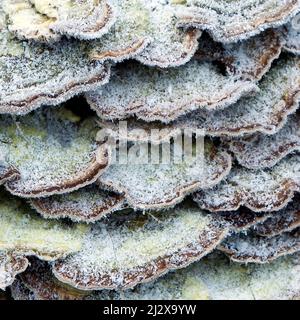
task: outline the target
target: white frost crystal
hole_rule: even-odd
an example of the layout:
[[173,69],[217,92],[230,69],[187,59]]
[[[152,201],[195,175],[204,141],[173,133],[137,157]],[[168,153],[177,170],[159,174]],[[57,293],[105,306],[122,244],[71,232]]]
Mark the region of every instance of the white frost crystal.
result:
[[0,232],[0,251],[8,256],[4,259],[8,259],[11,254],[17,256],[27,256],[34,255],[44,260],[51,261],[64,257],[71,253],[81,250],[83,237],[86,231],[86,226],[80,224],[71,226],[65,223],[54,221],[48,221],[40,217],[23,201],[9,195],[5,192],[1,191],[0,219],[1,223]]
[[122,60],[131,56],[135,52],[139,53],[134,58],[147,65],[162,67],[162,68],[178,66],[183,64],[190,60],[197,49],[198,43],[198,39],[201,35],[200,31],[194,29],[186,30],[179,29],[176,25],[179,19],[178,15],[182,10],[171,4],[167,1],[154,0],[150,1],[144,0],[113,0],[114,6],[118,8],[119,14],[115,24],[112,28],[111,32],[92,45],[94,49],[91,53],[92,58],[100,61],[111,55],[118,60]]
[[233,75],[223,75],[218,68],[211,63],[205,62],[192,61],[185,65],[175,69],[169,70],[163,70],[155,69],[136,64],[122,66],[114,70],[110,83],[97,91],[86,94],[87,100],[90,105],[97,113],[99,117],[110,120],[127,118],[131,116],[135,116],[146,121],[156,121],[169,122],[176,119],[180,116],[195,110],[202,109],[211,111],[225,108],[239,100],[243,96],[259,90],[253,81],[238,79]]
[[77,288],[85,290],[116,289],[124,289],[133,287],[142,282],[148,282],[164,274],[169,270],[181,268],[199,259],[213,250],[228,233],[228,226],[222,225],[218,218],[206,214],[198,209],[181,208],[165,212],[156,213],[152,215],[133,213],[121,216],[115,215],[105,222],[98,222],[92,227],[90,233],[86,237],[81,251],[64,259],[57,261],[53,267],[53,272],[58,279]]
[[22,279],[14,283],[12,287],[12,294],[15,300],[29,299],[54,300],[148,300],[217,300],[272,300],[299,299],[300,291],[300,256],[296,254],[278,259],[267,264],[253,264],[243,265],[231,262],[221,254],[214,253],[189,267],[175,272],[148,284],[139,285],[132,290],[117,292],[112,291],[86,292],[74,289],[58,282],[51,274],[49,267],[43,263],[33,261],[31,267],[22,275]]
[[16,275],[20,273],[25,271],[28,266],[28,262],[27,258],[21,255],[17,254],[9,253],[4,251],[0,251],[0,289],[4,290],[14,282]]
[[[176,151],[178,147],[181,156],[181,148],[176,142],[171,146],[175,155],[171,162],[163,163],[162,161],[158,164],[153,163],[138,164],[139,157],[132,152],[130,153],[126,164],[118,163],[112,164],[104,174],[99,178],[99,182],[102,187],[124,194],[129,206],[142,210],[147,209],[154,210],[164,208],[171,207],[180,202],[189,194],[196,190],[209,188],[219,183],[229,172],[231,168],[231,158],[229,154],[217,149],[209,141],[205,146],[204,156],[200,151],[197,155],[189,157],[180,161],[176,161]],[[142,152],[146,152],[144,159],[148,154],[148,150],[142,147]]]
[[231,260],[237,262],[250,263],[248,262],[257,263],[266,263],[276,259],[279,257],[300,251],[300,228],[296,229],[296,230],[278,235],[269,238],[258,235],[254,231],[244,235],[243,233],[234,235],[226,239],[218,248],[229,256]]
[[18,38],[39,41],[51,42],[60,40],[61,35],[65,35],[87,40],[99,38],[104,34],[108,32],[114,21],[114,14],[112,8],[107,0],[87,0],[83,1],[77,0],[56,0],[52,1],[40,0],[2,0],[2,7],[7,17],[8,29],[15,34]]
[[31,205],[44,217],[50,219],[65,218],[69,218],[74,221],[93,222],[99,220],[117,210],[119,210],[125,207],[125,199],[123,195],[103,191],[95,185],[92,185],[73,192],[59,195],[54,195],[50,197],[31,199]]
[[273,135],[269,135],[257,134],[250,137],[229,140],[229,148],[234,154],[240,165],[241,165],[250,169],[262,169],[268,167],[272,167],[287,155],[300,150],[300,114],[298,113],[290,118],[284,127],[277,133]]
[[107,167],[109,163],[109,152],[106,146],[98,144],[95,140],[98,129],[95,119],[91,117],[83,121],[69,110],[63,107],[40,109],[22,117],[0,116],[0,124],[1,146],[6,153],[4,166],[9,170],[13,167],[16,173],[5,184],[6,188],[14,194],[24,197],[38,197],[75,190],[87,185],[92,184]]
[[256,171],[237,166],[232,169],[230,174],[218,185],[213,188],[206,190],[202,190],[194,195],[194,199],[202,209],[206,209],[212,211],[231,211],[236,210],[241,206],[245,206],[252,210],[257,212],[266,211],[276,211],[284,208],[293,197],[295,192],[300,192],[300,156],[297,154],[286,158],[270,169],[258,170]]
[[180,21],[179,25],[185,27],[195,27],[209,32],[216,41],[227,43],[246,39],[259,33],[268,28],[281,26],[286,23],[300,11],[300,4],[299,0],[226,0],[187,0],[183,2],[190,7],[190,12]]

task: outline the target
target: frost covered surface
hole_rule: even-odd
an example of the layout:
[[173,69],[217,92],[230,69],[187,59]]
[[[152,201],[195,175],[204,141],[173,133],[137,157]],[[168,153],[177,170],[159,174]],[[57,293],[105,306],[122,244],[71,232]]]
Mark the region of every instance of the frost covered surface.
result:
[[207,61],[217,61],[225,67],[227,73],[232,75],[239,76],[244,79],[249,79],[260,80],[263,76],[270,68],[273,61],[279,57],[286,39],[284,38],[282,30],[270,29],[261,34],[242,42],[231,44],[223,44],[213,41],[209,36],[202,36],[198,49],[195,55],[196,59]]
[[288,115],[294,112],[299,107],[300,93],[300,58],[290,56],[286,58],[281,59],[276,66],[275,65],[259,84],[260,90],[254,97],[244,98],[240,100],[235,104],[226,109],[214,112],[208,112],[200,111],[193,113],[193,116],[188,115],[179,119],[172,124],[173,129],[184,128],[196,128],[205,130],[207,135],[219,136],[221,135],[238,136],[248,133],[260,132],[269,134],[276,133],[286,122]]
[[[5,160],[5,156],[6,152],[5,151],[5,147],[2,146],[2,143],[0,143],[0,147],[1,157],[3,157],[0,161],[0,183],[1,185],[7,181],[16,178],[18,175],[18,171],[14,168],[8,164],[7,164]],[[2,136],[1,133],[0,136]]]
[[77,0],[73,1],[69,0],[56,0],[52,1],[40,0],[2,0],[2,7],[7,16],[8,29],[22,39],[51,42],[60,40],[61,35],[65,35],[81,39],[88,40],[98,38],[108,32],[114,21],[113,9],[106,0],[91,0],[83,1]]
[[0,123],[1,147],[5,153],[5,161],[8,168],[13,167],[19,173],[17,177],[6,182],[5,186],[12,193],[24,197],[38,197],[75,190],[94,182],[109,164],[109,153],[105,144],[101,146],[94,141],[98,130],[96,123],[93,118],[88,118],[84,121],[67,109],[61,107],[41,109],[22,117],[1,116]]
[[[300,55],[300,31],[299,22],[298,25],[293,26],[292,24],[289,24],[287,28],[288,28],[288,31],[287,40],[285,44],[284,49],[289,52],[293,53],[296,55]],[[295,19],[299,21],[300,17],[300,15],[298,15]]]
[[[134,141],[141,141],[150,140],[150,133],[152,129],[162,130],[160,136],[156,137],[155,142],[157,143],[167,140],[171,137],[176,137],[184,130],[192,130],[194,133],[197,128],[201,132],[209,136],[232,136],[237,137],[247,134],[251,134],[255,133],[274,134],[280,130],[286,123],[289,115],[295,112],[299,105],[300,99],[300,61],[298,57],[289,56],[278,61],[278,64],[271,69],[259,84],[260,90],[254,97],[245,97],[241,99],[236,103],[225,109],[212,112],[205,110],[197,110],[182,116],[176,120],[162,127],[161,123],[157,122],[147,122],[130,118],[127,123],[129,140]],[[118,138],[123,139],[122,132],[118,132],[118,124],[108,121],[99,122],[105,127],[109,135]],[[141,131],[136,129],[143,129],[145,134],[141,136]]]
[[267,135],[259,134],[244,138],[229,140],[229,147],[235,156],[240,165],[252,169],[262,169],[268,167],[272,167],[287,155],[296,151],[300,151],[300,113],[298,113],[291,117],[283,128],[277,133],[273,135]]
[[254,232],[246,234],[242,233],[234,235],[226,239],[218,248],[220,250],[226,253],[232,261],[246,263],[250,262],[255,263],[266,263],[282,256],[300,251],[300,227],[291,232],[283,233],[279,235],[269,238],[258,235]]
[[30,266],[26,271],[12,287],[12,293],[14,297],[17,296],[21,300],[21,294],[23,298],[29,298],[29,296],[34,300],[81,300],[90,293],[81,291],[57,281],[52,274],[50,266],[47,262],[36,259],[30,259]]
[[187,64],[178,68],[170,70],[161,70],[151,68],[137,64],[124,65],[116,68],[109,84],[94,92],[86,94],[87,100],[90,105],[97,113],[100,118],[107,119],[123,119],[134,115],[146,121],[156,121],[169,122],[176,119],[180,116],[197,109],[215,110],[224,108],[236,102],[243,96],[258,90],[257,86],[251,81],[237,79],[234,75],[223,75],[218,67],[208,62],[191,61]]
[[71,226],[66,224],[52,221],[48,221],[41,218],[22,201],[1,191],[0,216],[0,251],[6,252],[7,254],[11,253],[22,256],[34,255],[39,257],[44,260],[50,261],[67,256],[69,254],[80,250],[86,227],[80,224]]
[[151,25],[149,17],[149,13],[143,5],[143,1],[137,0],[114,0],[114,6],[116,9],[116,21],[108,34],[104,36],[99,40],[90,43],[90,55],[91,59],[104,62],[103,61],[111,59],[115,61],[122,61],[125,59],[132,58],[142,51],[143,51],[150,41],[148,34],[148,30]]
[[180,15],[182,15],[183,8],[174,6],[170,0],[165,1],[157,0],[147,1],[149,0],[143,0],[143,6],[149,11],[150,28],[147,30],[151,40],[149,46],[138,55],[136,59],[142,63],[148,65],[161,67],[161,68],[178,66],[190,61],[198,46],[198,39],[202,33],[198,30],[193,29],[185,30],[179,29],[176,25]]
[[[200,151],[196,156],[190,156],[180,161],[176,161],[176,154],[182,155],[182,150],[177,143],[172,145],[174,157],[171,157],[170,162],[156,164],[152,162],[139,164],[138,161],[148,159],[148,150],[146,145],[134,146],[137,148],[136,153],[132,152],[128,155],[128,160],[126,164],[118,163],[112,164],[104,174],[99,179],[100,185],[105,188],[124,194],[129,206],[136,209],[158,209],[171,207],[183,200],[185,196],[199,189],[212,187],[220,182],[225,176],[229,174],[231,167],[231,157],[227,153],[216,149],[209,141],[205,146],[205,151],[203,157]],[[136,154],[140,152],[139,156]]]
[[300,267],[299,256],[294,256],[282,258],[268,264],[260,265],[243,265],[231,263],[221,255],[213,254],[188,268],[170,275],[154,283],[140,286],[133,292],[125,292],[125,299],[177,299],[210,300],[232,300],[243,299],[247,300],[284,299],[291,299],[299,295],[299,283],[300,279],[299,274]]
[[110,72],[109,66],[105,66],[98,62],[91,62],[87,53],[86,45],[75,41],[70,41],[64,40],[52,47],[42,44],[30,44],[27,42],[14,39],[10,33],[6,31],[0,24],[0,113],[24,114],[43,105],[56,105],[76,95],[85,91],[94,90],[109,80]]
[[200,31],[195,29],[185,31],[181,29],[177,28],[178,16],[178,9],[167,1],[154,0],[150,1],[144,0],[112,0],[113,6],[117,8],[118,14],[116,21],[110,32],[99,41],[92,44],[93,49],[91,53],[91,58],[102,61],[109,56],[113,56],[117,60],[122,60],[137,54],[136,59],[147,65],[160,67],[164,68],[177,66],[185,63],[190,60],[197,48],[198,44],[198,39],[201,35]]
[[237,166],[233,168],[228,176],[218,185],[213,188],[206,190],[202,190],[194,195],[194,199],[202,209],[206,209],[212,211],[232,211],[236,210],[241,206],[245,206],[256,212],[275,211],[282,209],[293,197],[295,191],[300,192],[300,155],[294,155],[284,159],[277,165],[270,169],[258,170],[256,171]]
[[203,30],[207,30],[215,40],[223,43],[236,42],[240,40],[244,40],[261,32],[266,29],[273,27],[277,27],[286,23],[300,11],[300,4],[299,0],[250,0],[246,1],[242,0],[225,0],[221,1],[217,0],[188,0],[184,3],[190,7],[190,12],[181,19],[179,25],[183,27],[195,27]]
[[28,266],[28,261],[26,257],[20,255],[7,252],[4,251],[0,251],[0,289],[4,290],[14,282],[16,276],[20,273],[25,271]]
[[89,186],[70,193],[59,195],[54,195],[50,197],[40,198],[31,200],[31,205],[44,217],[49,219],[62,218],[69,218],[74,221],[93,222],[102,218],[113,212],[122,208],[125,206],[124,200],[124,196],[104,191],[95,185]]
[[255,231],[258,234],[262,236],[271,237],[275,236],[284,232],[288,232],[300,227],[300,198],[298,194],[289,205],[285,208],[269,217],[266,221],[261,224],[256,226]]
[[220,221],[198,209],[182,208],[167,212],[156,213],[152,215],[142,215],[138,213],[131,213],[122,216],[116,215],[107,221],[96,223],[86,237],[81,251],[64,259],[56,261],[53,266],[54,275],[61,281],[82,290],[121,289],[131,288],[139,283],[151,281],[171,270],[185,267],[191,263],[200,259],[214,249],[228,233],[228,228],[221,225]]
[[[278,259],[267,264],[253,264],[243,265],[231,262],[221,254],[214,253],[189,267],[169,274],[151,283],[139,285],[133,290],[128,290],[120,292],[111,291],[85,292],[72,289],[50,277],[50,273],[46,265],[32,261],[32,267],[22,274],[22,279],[15,282],[12,287],[13,298],[17,300],[38,298],[42,300],[46,299],[61,300],[65,299],[108,300],[178,300],[182,299],[195,300],[282,300],[299,298],[300,292],[300,257],[296,254]],[[41,269],[43,272],[34,272]]]

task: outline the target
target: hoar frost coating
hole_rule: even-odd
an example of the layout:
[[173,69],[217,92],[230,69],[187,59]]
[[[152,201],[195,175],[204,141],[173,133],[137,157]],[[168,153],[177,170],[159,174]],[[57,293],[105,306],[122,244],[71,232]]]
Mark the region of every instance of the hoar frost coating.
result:
[[146,121],[156,121],[169,122],[176,119],[183,114],[199,109],[215,110],[224,108],[236,102],[243,96],[258,90],[254,82],[246,80],[239,80],[235,76],[223,75],[218,67],[208,62],[191,61],[187,64],[178,68],[170,70],[160,70],[147,67],[138,64],[124,65],[116,68],[109,84],[97,91],[86,94],[87,100],[90,105],[97,113],[100,118],[109,119],[123,119],[134,115]]
[[98,222],[92,227],[90,233],[86,237],[81,251],[65,259],[59,260],[53,265],[54,275],[61,281],[82,290],[121,289],[131,288],[139,283],[148,282],[162,275],[171,270],[185,267],[191,263],[200,259],[214,249],[228,233],[229,229],[224,225],[218,219],[204,213],[200,209],[183,208],[168,212],[156,213],[152,215],[143,215],[136,213],[121,216],[117,215],[105,222]]
[[110,67],[97,62],[90,61],[85,44],[74,41],[70,41],[64,40],[51,47],[44,44],[32,44],[14,39],[11,34],[0,26],[1,31],[0,36],[0,113],[23,114],[27,113],[43,105],[56,105],[69,99],[75,95],[85,91],[94,90],[109,80],[110,72]]
[[83,291],[79,290],[67,285],[60,282],[54,277],[50,267],[48,263],[37,259],[31,258],[30,261],[30,266],[27,268],[26,273],[22,273],[22,274],[14,283],[11,289],[14,299],[19,300],[83,300],[89,294],[87,291]]
[[27,258],[21,255],[16,254],[4,251],[0,251],[0,290],[4,290],[14,282],[16,276],[20,273],[24,272],[28,266],[28,262]]
[[164,68],[178,66],[184,64],[190,60],[198,47],[198,40],[202,33],[198,30],[192,29],[185,31],[176,27],[179,12],[177,11],[175,6],[170,5],[169,1],[151,0],[153,1],[141,0],[113,0],[114,6],[118,8],[119,13],[115,24],[112,28],[110,33],[91,45],[91,58],[97,60],[102,61],[112,56],[116,62],[132,57],[147,65]]
[[31,200],[31,204],[43,217],[48,219],[69,218],[74,221],[90,222],[94,222],[104,217],[113,212],[124,208],[125,204],[125,200],[123,195],[116,194],[104,191],[95,185],[92,185],[73,192],[60,195],[54,195],[50,197],[40,198]]
[[[125,195],[126,200],[129,206],[135,209],[146,210],[155,210],[163,208],[171,207],[180,202],[189,194],[202,188],[206,189],[219,183],[225,177],[229,174],[231,167],[231,158],[229,154],[221,150],[217,150],[210,142],[205,143],[203,156],[201,151],[195,156],[185,158],[183,161],[175,161],[177,150],[182,156],[182,148],[175,142],[171,147],[171,160],[164,163],[161,161],[158,165],[152,162],[139,164],[138,161],[148,159],[148,150],[146,145],[135,145],[129,154],[127,164],[117,163],[112,164],[108,169],[98,180],[101,187],[120,193]],[[172,154],[174,154],[175,158],[172,159]],[[140,153],[139,157],[136,153]]]
[[259,235],[267,237],[273,237],[280,234],[284,232],[289,232],[295,229],[300,227],[300,198],[298,194],[289,205],[285,208],[278,212],[271,215],[267,220],[260,224],[255,227],[255,232]]
[[[200,47],[195,55],[199,61],[193,61],[177,69],[169,70],[155,70],[135,64],[119,66],[114,69],[113,76],[110,83],[96,91],[85,94],[92,108],[97,111],[99,117],[103,119],[123,119],[134,115],[146,121],[157,121],[168,122],[177,118],[183,114],[198,109],[206,109],[210,110],[221,109],[235,103],[243,96],[248,94],[252,91],[258,91],[254,82],[260,79],[270,68],[272,62],[279,57],[283,44],[283,37],[280,31],[270,30],[239,45],[232,45],[222,46],[206,38],[200,41]],[[211,62],[217,60],[227,67],[225,76],[218,67]]]
[[223,1],[215,0],[187,0],[183,3],[190,8],[190,12],[182,18],[178,25],[185,28],[194,27],[208,31],[215,41],[226,43],[235,42],[246,39],[259,33],[266,29],[271,28],[278,27],[286,23],[300,11],[300,4],[299,0],[221,0]]
[[300,15],[299,15],[293,19],[291,23],[287,26],[288,32],[286,39],[286,42],[284,48],[287,51],[299,56],[300,54]]
[[204,209],[215,212],[220,211],[232,211],[237,210],[240,206],[244,206],[256,212],[265,212],[278,211],[286,206],[289,201],[293,198],[295,192],[300,192],[300,155],[288,156],[271,169],[258,170],[256,171],[237,166],[233,168],[228,176],[218,185],[210,189],[197,192],[193,197],[202,210]]
[[23,117],[1,116],[0,121],[1,150],[4,155],[3,166],[9,168],[14,167],[18,175],[4,183],[6,187],[11,193],[24,197],[39,197],[76,190],[94,182],[108,166],[110,152],[105,144],[99,145],[95,140],[98,127],[93,117],[83,120],[63,107],[57,108],[52,107],[35,111]]
[[277,133],[273,135],[269,135],[257,134],[252,136],[228,141],[229,148],[234,154],[239,164],[250,169],[261,169],[274,166],[287,155],[296,151],[300,151],[300,113],[292,116],[281,130]]
[[99,38],[109,31],[114,22],[114,12],[108,1],[104,0],[88,0],[84,1],[76,0],[56,0],[52,1],[40,0],[3,0],[1,5],[7,16],[7,21],[8,29],[20,39],[26,39],[44,42],[52,42],[60,40],[62,35],[73,37],[83,40],[89,40]]
[[273,61],[278,58],[286,41],[285,36],[285,32],[281,29],[270,29],[262,33],[245,41],[231,44],[224,44],[214,41],[206,34],[202,36],[198,49],[195,55],[195,58],[201,61],[216,61],[225,67],[226,72],[230,75],[234,75],[243,79],[247,79],[260,80],[271,67]]
[[244,98],[240,100],[235,104],[226,109],[214,112],[205,112],[201,110],[194,113],[192,117],[188,115],[180,118],[172,124],[171,129],[186,128],[196,128],[205,130],[207,135],[218,136],[226,135],[233,136],[238,136],[251,133],[260,132],[268,134],[272,134],[281,129],[286,122],[288,116],[298,108],[300,100],[300,59],[297,57],[289,56],[278,61],[278,64],[271,69],[265,76],[259,85],[260,91],[254,97]]
[[246,234],[242,233],[234,235],[226,239],[222,244],[218,246],[218,249],[229,255],[230,259],[236,262],[249,263],[266,263],[285,255],[291,254],[300,251],[300,227],[290,232],[285,233],[269,238],[257,235],[255,232],[250,232]]
[[40,217],[21,200],[11,196],[1,190],[0,219],[0,251],[7,255],[12,254],[22,256],[26,256],[33,255],[47,261],[53,261],[66,256],[71,253],[76,252],[80,250],[86,229],[85,225],[69,225],[65,223],[54,221],[48,221]]
[[[191,114],[183,115],[173,122],[162,127],[161,123],[153,122],[148,123],[131,117],[127,122],[126,138],[118,129],[120,124],[109,121],[100,121],[101,125],[105,128],[106,132],[113,137],[123,140],[125,138],[131,141],[142,142],[150,140],[158,143],[167,141],[172,137],[176,137],[182,133],[182,130],[192,130],[194,133],[197,128],[203,135],[203,131],[208,136],[230,136],[237,137],[255,133],[274,134],[280,130],[286,123],[289,115],[295,112],[299,105],[300,99],[300,61],[299,57],[288,56],[282,58],[264,77],[259,85],[260,91],[252,97],[242,98],[238,102],[223,110],[218,110],[211,112],[204,110],[199,110],[195,111]],[[153,139],[149,136],[153,129],[161,130],[160,134]],[[143,129],[145,133],[141,135],[141,130],[137,129]]]
[[144,7],[142,1],[138,0],[113,0],[113,5],[116,9],[116,21],[109,33],[104,36],[100,39],[89,43],[89,53],[90,59],[102,62],[109,60],[117,62],[134,57],[145,49],[148,44],[149,46],[150,39],[148,33],[148,29],[150,28],[151,24],[149,20],[149,12]]
[[153,282],[140,285],[131,290],[118,292],[105,290],[96,292],[79,291],[58,282],[51,274],[49,268],[44,264],[32,260],[32,266],[22,275],[22,279],[15,282],[11,288],[13,298],[17,300],[23,299],[62,300],[66,299],[71,300],[77,299],[82,300],[235,300],[239,299],[246,300],[282,300],[299,298],[300,292],[300,256],[296,254],[278,259],[267,264],[253,264],[243,265],[231,262],[221,254],[214,253],[187,268],[169,274]]

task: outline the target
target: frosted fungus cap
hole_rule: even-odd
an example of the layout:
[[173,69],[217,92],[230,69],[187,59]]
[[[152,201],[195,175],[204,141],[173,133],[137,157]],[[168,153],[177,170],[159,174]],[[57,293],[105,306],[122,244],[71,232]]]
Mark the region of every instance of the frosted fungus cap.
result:
[[[129,154],[127,163],[113,163],[109,168],[98,180],[101,187],[124,195],[129,206],[135,209],[145,210],[147,209],[154,210],[171,207],[180,202],[189,194],[202,188],[206,189],[219,183],[225,177],[229,174],[231,167],[231,158],[229,154],[218,149],[209,142],[204,143],[204,152],[199,152],[194,156],[189,156],[181,161],[176,161],[176,154],[182,155],[182,150],[180,145],[175,141],[171,146],[171,155],[174,154],[175,156],[163,161],[144,163],[139,163],[140,158],[143,160],[148,159],[149,150],[146,145],[135,145]],[[142,156],[136,154],[141,152]]]
[[115,211],[120,210],[125,207],[125,199],[123,195],[108,192],[101,190],[97,185],[92,185],[73,192],[60,195],[54,195],[49,197],[34,199],[31,200],[31,204],[43,217],[48,219],[67,218],[77,222],[94,222],[110,214]]
[[[241,80],[232,75],[223,75],[217,66],[208,62],[192,61],[187,64],[178,68],[170,70],[162,70],[146,67],[139,64],[135,64],[119,66],[114,70],[110,83],[99,90],[85,94],[90,105],[97,113],[100,118],[109,120],[124,119],[133,116],[146,121],[156,121],[169,122],[175,120],[180,116],[195,110],[202,109],[211,111],[225,108],[236,102],[243,96],[259,90],[253,81],[247,80]],[[118,99],[122,95],[122,100]]]
[[296,229],[293,231],[281,234],[270,238],[260,236],[254,233],[243,234],[243,233],[234,235],[226,239],[218,248],[229,256],[232,261],[246,263],[266,263],[285,255],[291,254],[300,251],[300,229]]
[[224,1],[214,0],[207,2],[207,0],[186,0],[183,5],[189,7],[189,13],[182,18],[178,25],[184,28],[194,27],[203,30],[207,30],[214,39],[219,42],[227,43],[240,41],[256,35],[269,28],[275,28],[287,23],[300,11],[300,2],[297,0],[268,0],[264,1],[254,0],[243,1],[245,0]]
[[24,271],[28,265],[27,256],[35,256],[47,261],[53,261],[59,258],[65,257],[69,254],[80,250],[86,227],[83,225],[69,225],[63,222],[51,221],[44,220],[40,217],[23,201],[8,194],[2,190],[0,194],[1,199],[0,210],[1,231],[0,234],[0,260],[1,278],[0,283],[2,289],[11,284],[17,274]]
[[7,21],[8,29],[20,39],[24,39],[45,42],[52,42],[59,41],[62,35],[77,38],[83,40],[89,40],[99,38],[109,31],[114,22],[114,11],[109,0],[88,0],[84,1],[76,0],[56,0],[52,1],[38,0],[3,0],[1,6],[7,17]]
[[[17,300],[28,299],[49,299],[60,300],[64,299],[95,300],[149,300],[153,299],[166,300],[234,300],[238,298],[244,300],[271,300],[298,299],[300,294],[299,284],[300,280],[300,272],[299,254],[282,257],[267,264],[242,264],[231,262],[221,254],[216,252],[206,257],[200,261],[182,270],[170,273],[154,282],[139,285],[132,290],[120,291],[80,291],[59,282],[52,276],[48,266],[38,262],[32,261],[31,267],[22,275],[22,279],[15,281],[11,288],[13,298]],[[35,272],[39,270],[44,272]]]
[[274,167],[257,171],[248,169],[238,166],[233,167],[229,175],[218,185],[210,189],[197,192],[193,197],[200,207],[200,208],[212,211],[232,211],[237,210],[240,206],[244,206],[255,212],[268,212],[277,211],[285,207],[293,197],[295,193],[300,191],[300,167],[299,154],[286,157]]
[[110,66],[95,62],[90,61],[85,44],[80,43],[73,41],[64,40],[52,47],[44,44],[34,44],[14,39],[11,34],[0,26],[1,31],[0,36],[0,113],[21,114],[25,114],[43,105],[56,105],[67,100],[76,95],[85,91],[93,90],[108,82],[110,75]]
[[16,276],[20,273],[24,272],[28,266],[28,262],[27,258],[21,255],[7,252],[3,251],[0,251],[0,290],[4,290],[14,282]]
[[273,214],[266,220],[262,223],[256,226],[255,231],[258,235],[269,237],[273,237],[280,234],[285,232],[289,232],[295,229],[300,227],[300,200],[299,195],[296,195],[292,202],[285,208]]
[[93,183],[105,170],[109,166],[110,158],[110,150],[106,144],[100,144],[95,141],[98,128],[94,118],[90,117],[84,120],[64,107],[55,107],[51,108],[41,109],[22,117],[15,118],[7,115],[0,118],[1,125],[0,134],[2,139],[1,146],[5,161],[3,167],[12,168],[18,173],[4,183],[7,188],[12,193],[22,197],[40,197],[72,191]]
[[185,31],[176,27],[178,19],[178,11],[176,7],[172,5],[167,1],[154,0],[150,1],[144,0],[114,0],[114,6],[118,8],[118,15],[115,24],[109,33],[91,46],[91,58],[97,60],[102,61],[109,56],[113,56],[115,60],[119,61],[132,56],[144,64],[164,68],[178,66],[184,64],[190,60],[198,47],[198,40],[202,33],[198,30],[192,29]]
[[234,154],[239,164],[250,169],[261,169],[274,166],[282,159],[289,154],[293,153],[300,150],[300,132],[299,128],[300,124],[300,113],[297,114],[290,117],[290,118],[283,128],[277,133],[273,135],[268,135],[258,134],[248,137],[228,140],[229,148]]
[[[156,144],[167,141],[172,137],[176,137],[182,133],[182,130],[197,130],[203,135],[221,137],[238,137],[255,133],[274,134],[281,130],[287,122],[289,116],[295,112],[299,106],[300,98],[300,91],[299,87],[300,81],[300,62],[298,57],[290,56],[280,58],[277,63],[264,77],[259,84],[260,91],[253,96],[249,97],[244,97],[234,104],[229,106],[223,110],[217,110],[213,112],[206,110],[196,110],[192,113],[185,114],[172,122],[163,126],[157,121],[148,122],[134,118],[130,118],[127,122],[127,131],[119,130],[119,123],[106,120],[99,121],[100,125],[106,130],[107,134],[117,139],[139,142],[151,141]],[[150,136],[154,129],[159,131],[157,135]],[[139,129],[143,129],[143,135]],[[153,120],[148,117],[147,121]]]
[[180,208],[165,212],[156,213],[151,215],[135,213],[131,213],[122,216],[116,215],[104,222],[97,222],[86,237],[81,251],[64,259],[57,261],[53,266],[54,275],[61,281],[82,290],[121,289],[131,288],[142,282],[149,282],[171,270],[185,267],[194,261],[198,260],[213,250],[228,233],[228,227],[221,224],[218,218],[204,213],[196,208]]

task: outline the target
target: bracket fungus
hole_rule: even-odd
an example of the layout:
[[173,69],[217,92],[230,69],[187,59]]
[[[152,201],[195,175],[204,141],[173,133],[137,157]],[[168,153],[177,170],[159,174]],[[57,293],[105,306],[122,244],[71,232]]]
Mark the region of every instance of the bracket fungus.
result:
[[[146,144],[132,146],[127,155],[128,159],[124,165],[122,162],[112,164],[98,179],[100,186],[105,189],[117,192],[124,195],[129,206],[135,209],[144,210],[148,209],[154,210],[171,207],[182,201],[189,194],[200,189],[206,189],[217,184],[229,174],[231,167],[231,156],[227,153],[218,149],[210,142],[204,142],[204,151],[198,150],[195,155],[187,155],[183,154],[181,146],[177,142],[163,146],[166,151],[161,161],[155,162],[155,161],[144,163],[139,162],[148,159],[149,150]],[[170,151],[170,164],[167,160],[169,155],[168,151]]]
[[11,193],[24,197],[40,197],[72,191],[93,183],[109,165],[110,159],[110,151],[106,144],[96,143],[95,138],[99,129],[93,116],[83,120],[65,107],[40,109],[22,117],[15,118],[9,115],[1,116],[0,120],[1,124],[1,146],[5,161],[3,165],[14,169],[17,173],[5,182],[5,186]]
[[218,218],[206,214],[198,209],[187,208],[183,207],[166,212],[162,212],[151,215],[135,213],[120,216],[116,214],[105,222],[99,222],[92,226],[90,231],[85,238],[83,246],[81,251],[64,259],[56,261],[53,265],[54,275],[61,281],[82,290],[121,289],[131,288],[142,282],[148,282],[162,275],[171,270],[185,267],[191,263],[200,259],[211,251],[227,236],[229,229],[226,225],[222,225]]
[[208,2],[205,0],[187,0],[184,5],[189,7],[189,13],[182,17],[178,25],[184,28],[194,27],[203,30],[207,30],[216,41],[226,43],[241,41],[258,34],[267,29],[271,28],[275,28],[287,23],[300,11],[300,4],[299,0],[266,0],[262,1],[258,0],[250,0],[246,1],[242,0],[224,1],[213,0]]
[[[204,258],[200,263],[194,264],[186,268],[167,275],[153,282],[139,285],[132,290],[121,291],[82,291],[71,288],[55,279],[46,265],[38,262],[32,262],[32,266],[13,285],[11,289],[13,298],[17,300],[31,299],[50,300],[124,300],[151,300],[155,299],[162,300],[234,300],[238,299],[245,300],[283,300],[299,298],[300,292],[299,284],[300,280],[300,269],[299,254],[282,257],[267,264],[251,264],[243,265],[231,262],[221,254],[214,253]],[[44,272],[35,272],[42,269]]]
[[77,38],[83,40],[89,40],[99,38],[109,31],[114,22],[114,12],[109,0],[89,0],[85,1],[75,0],[56,0],[52,1],[38,0],[2,0],[2,8],[7,17],[7,23],[9,31],[15,34],[18,38],[43,42],[50,42],[59,41],[62,35]]
[[240,165],[250,169],[261,169],[274,166],[282,159],[289,154],[300,151],[300,133],[299,129],[300,121],[300,115],[298,112],[297,114],[290,117],[290,118],[283,128],[277,133],[273,135],[268,135],[258,134],[243,138],[228,140],[229,148],[234,154]]
[[55,195],[48,197],[33,199],[30,202],[34,209],[38,211],[43,217],[48,219],[67,218],[77,222],[94,222],[110,214],[115,211],[120,210],[126,207],[124,195],[122,195],[104,191],[95,185],[92,185],[73,192],[59,195]]
[[229,256],[232,261],[244,263],[266,263],[276,259],[282,256],[298,252],[300,251],[300,229],[295,229],[295,230],[278,235],[270,238],[261,236],[250,232],[246,234],[236,234],[226,239],[218,248]]
[[198,204],[200,208],[214,212],[223,211],[232,211],[237,210],[240,206],[244,206],[255,212],[268,212],[277,211],[285,207],[292,199],[295,193],[300,191],[300,162],[299,154],[295,154],[284,159],[272,168],[257,171],[248,169],[238,166],[233,167],[229,175],[218,185],[210,189],[200,191],[194,194],[193,198]]

